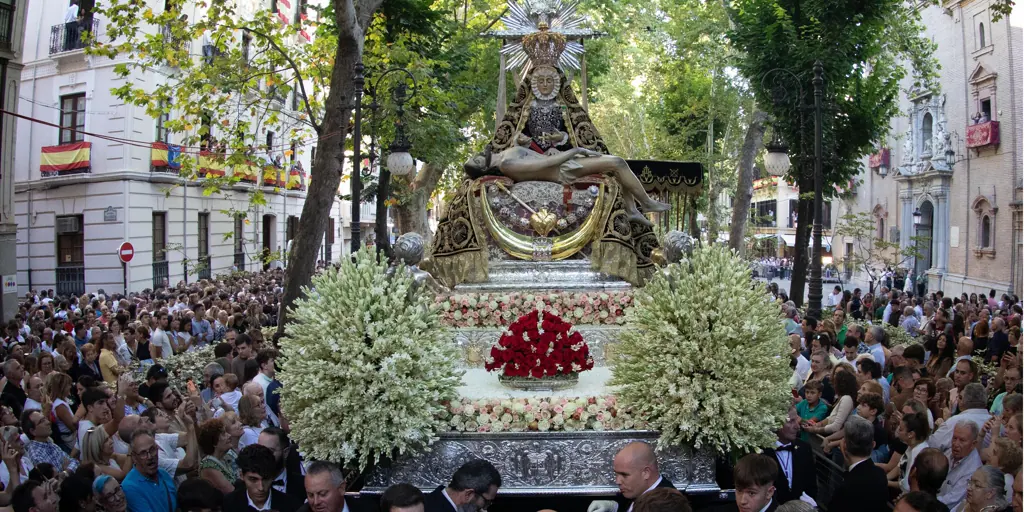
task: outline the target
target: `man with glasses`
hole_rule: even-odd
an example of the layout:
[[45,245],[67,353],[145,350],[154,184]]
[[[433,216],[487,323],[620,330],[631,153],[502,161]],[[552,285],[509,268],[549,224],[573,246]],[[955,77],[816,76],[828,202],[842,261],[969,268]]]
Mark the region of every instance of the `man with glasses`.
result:
[[175,483],[172,476],[158,466],[159,451],[153,432],[146,430],[137,430],[131,437],[131,456],[134,467],[124,479],[122,486],[128,505],[128,509],[134,512],[174,512],[177,508]]
[[487,509],[494,501],[502,482],[501,477],[496,468],[488,461],[481,459],[475,459],[466,463],[457,470],[448,486],[440,486],[424,498],[424,506],[425,512],[475,512]]

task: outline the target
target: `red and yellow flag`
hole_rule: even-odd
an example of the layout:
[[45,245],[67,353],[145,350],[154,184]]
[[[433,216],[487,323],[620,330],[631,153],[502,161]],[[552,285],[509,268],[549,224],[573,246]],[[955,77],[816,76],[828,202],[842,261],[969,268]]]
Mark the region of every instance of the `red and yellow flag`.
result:
[[287,187],[288,190],[303,190],[305,186],[302,173],[298,168],[292,168],[289,173]]
[[240,165],[233,168],[233,175],[239,178],[240,181],[251,183],[256,183],[258,180],[258,176],[257,167],[252,162],[248,162],[244,165]]
[[264,182],[264,186],[278,187],[282,184],[279,178],[279,169],[273,165],[269,165],[264,167],[264,172],[263,176]]
[[200,177],[223,177],[225,174],[225,170],[226,166],[223,160],[217,160],[218,155],[209,151],[200,151],[199,158],[199,163]]
[[53,173],[60,174],[66,172],[83,169],[88,169],[90,166],[90,160],[91,142],[79,142],[75,143],[44,147],[41,150],[41,165],[40,170],[45,173]]

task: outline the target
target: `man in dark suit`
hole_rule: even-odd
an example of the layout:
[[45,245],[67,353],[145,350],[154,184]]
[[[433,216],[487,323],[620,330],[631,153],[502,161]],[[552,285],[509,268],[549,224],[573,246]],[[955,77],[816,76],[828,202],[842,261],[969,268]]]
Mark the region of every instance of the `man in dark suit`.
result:
[[424,495],[420,489],[408,483],[400,483],[388,487],[381,496],[380,501],[380,509],[384,512],[424,512]]
[[632,442],[623,447],[616,455],[613,461],[613,469],[620,494],[615,501],[607,500],[594,500],[588,508],[588,512],[632,512],[633,502],[646,492],[660,487],[675,488],[674,484],[660,473],[657,460],[653,449],[649,444],[642,442]]
[[775,482],[779,479],[778,463],[775,459],[763,454],[748,454],[739,460],[735,466],[733,472],[734,483],[736,490],[736,507],[739,512],[774,512],[781,501],[775,498],[776,491]]
[[277,427],[266,427],[258,437],[258,444],[267,447],[273,452],[275,457],[274,476],[272,484],[273,488],[288,495],[301,503],[306,500],[306,490],[304,484],[305,473],[298,453],[283,430]]
[[424,497],[424,506],[425,512],[474,512],[487,509],[494,501],[502,482],[500,474],[490,462],[482,459],[474,459],[464,464],[457,470],[448,486],[440,486]]
[[817,494],[817,486],[813,456],[810,446],[798,438],[800,430],[800,419],[796,412],[795,407],[790,407],[786,422],[777,432],[777,440],[775,447],[765,450],[764,454],[776,461],[778,468],[778,474],[775,484],[774,498],[776,502],[783,503],[798,499],[804,494],[813,499]]
[[845,434],[840,444],[848,469],[841,486],[836,490],[828,507],[829,512],[877,512],[887,511],[887,500],[888,496],[887,479],[885,472],[874,464],[870,458],[874,445],[874,428],[871,423],[861,417],[849,417],[844,425]]
[[309,512],[313,510],[321,510],[327,512],[341,512],[347,508],[349,512],[377,512],[377,506],[368,498],[346,496],[347,483],[344,474],[338,466],[328,462],[318,461],[311,464],[307,469],[304,481],[308,502],[299,508],[297,512]]
[[301,505],[302,501],[298,501],[272,487],[273,479],[275,474],[274,463],[274,454],[269,448],[256,444],[245,447],[239,454],[237,460],[244,487],[227,494],[224,499],[223,509],[228,511],[239,512],[247,511],[252,512],[263,510],[275,510],[279,512],[296,512]]

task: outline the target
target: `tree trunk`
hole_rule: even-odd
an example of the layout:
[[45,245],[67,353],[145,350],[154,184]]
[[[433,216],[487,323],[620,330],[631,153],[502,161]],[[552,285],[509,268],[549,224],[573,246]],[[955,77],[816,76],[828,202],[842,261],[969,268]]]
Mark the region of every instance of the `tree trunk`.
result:
[[424,239],[425,245],[429,248],[433,234],[429,227],[427,212],[427,208],[430,198],[443,174],[443,167],[425,162],[413,182],[412,186],[415,190],[407,201],[393,208],[395,215],[395,222],[400,234],[415,232],[420,234]]
[[325,114],[318,131],[317,157],[311,166],[309,184],[297,231],[289,254],[284,286],[284,293],[278,313],[278,337],[284,334],[284,327],[288,320],[288,310],[302,294],[302,287],[310,284],[313,275],[320,246],[328,226],[330,215],[340,182],[345,156],[344,149],[353,108],[355,64],[361,60],[365,30],[381,0],[361,1],[358,10],[351,0],[334,0],[335,14],[339,34],[329,90],[325,103]]
[[[796,231],[795,250],[796,257],[794,261],[790,292],[790,299],[798,306],[803,304],[809,261],[809,243],[811,239],[811,232],[813,221],[813,199],[804,197],[802,193],[798,203],[798,214]],[[813,178],[808,178],[808,172],[801,172],[798,187],[800,191],[813,190]]]
[[744,232],[749,217],[750,203],[752,198],[754,165],[757,153],[762,148],[767,114],[761,111],[755,111],[746,132],[737,169],[738,176],[736,192],[734,196],[732,216],[730,230],[729,247],[742,255],[745,249]]

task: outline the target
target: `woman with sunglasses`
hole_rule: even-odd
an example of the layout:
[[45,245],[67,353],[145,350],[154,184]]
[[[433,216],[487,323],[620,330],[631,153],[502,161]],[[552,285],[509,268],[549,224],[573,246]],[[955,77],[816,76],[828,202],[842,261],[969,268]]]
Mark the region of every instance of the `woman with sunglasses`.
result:
[[103,474],[96,477],[92,485],[93,492],[96,498],[99,509],[105,512],[125,512],[127,507],[126,498],[119,482],[114,478],[107,474]]

